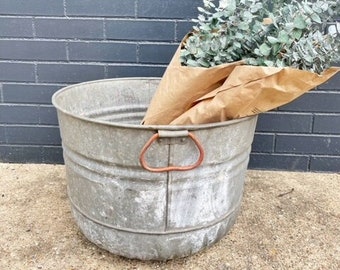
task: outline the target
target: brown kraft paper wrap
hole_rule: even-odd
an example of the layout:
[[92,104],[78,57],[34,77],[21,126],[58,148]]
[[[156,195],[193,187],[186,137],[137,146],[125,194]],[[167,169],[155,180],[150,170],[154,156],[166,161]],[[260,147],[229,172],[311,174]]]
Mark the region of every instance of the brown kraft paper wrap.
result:
[[152,99],[143,121],[143,125],[183,125],[219,122],[258,114],[279,107],[292,101],[306,92],[325,82],[340,71],[340,67],[333,67],[326,70],[321,75],[308,71],[289,68],[264,67],[243,65],[242,61],[224,64],[209,68],[181,66],[179,55],[181,47],[180,45],[162,78],[157,90]]

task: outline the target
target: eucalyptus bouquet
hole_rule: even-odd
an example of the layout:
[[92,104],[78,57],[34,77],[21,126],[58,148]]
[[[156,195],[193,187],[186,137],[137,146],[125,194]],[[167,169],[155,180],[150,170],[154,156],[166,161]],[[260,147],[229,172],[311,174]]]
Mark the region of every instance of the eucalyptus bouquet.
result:
[[335,21],[334,17],[338,16],[339,2],[322,0],[315,1],[297,0],[284,1],[280,0],[228,0],[220,1],[217,8],[213,0],[204,0],[204,7],[198,7],[199,13],[198,19],[193,20],[198,24],[192,29],[194,30],[186,40],[181,51],[181,65],[209,67],[225,63],[244,60],[247,65],[263,66],[290,67],[320,73],[330,67],[331,62],[339,59],[339,33],[328,33],[327,28],[330,22]]
[[144,124],[172,124],[176,125],[204,123],[222,121],[253,115],[275,108],[290,102],[306,92],[325,82],[339,71],[339,67],[331,67],[332,63],[339,60],[339,31],[331,33],[325,31],[330,24],[337,26],[334,17],[339,16],[339,1],[313,0],[290,0],[286,1],[274,0],[203,0],[203,7],[198,7],[199,17],[193,20],[196,24],[183,40],[169,65],[153,98],[144,119]]

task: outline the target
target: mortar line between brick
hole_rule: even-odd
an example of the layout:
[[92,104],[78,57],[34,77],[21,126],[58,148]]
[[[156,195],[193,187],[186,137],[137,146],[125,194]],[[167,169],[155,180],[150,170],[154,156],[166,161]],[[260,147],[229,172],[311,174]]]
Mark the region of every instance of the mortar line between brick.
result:
[[38,66],[37,62],[34,62],[34,71],[35,79],[35,83],[38,83],[39,82],[38,73]]
[[176,19],[175,23],[174,32],[174,41],[177,42],[178,42],[178,37],[177,32],[178,34],[177,28],[178,30],[178,22]]
[[31,144],[27,144],[11,143],[7,143],[6,146],[15,147],[38,147],[55,148],[61,148],[61,145],[53,144],[55,145],[47,145]]
[[70,61],[69,52],[69,42],[67,42],[65,43],[66,57],[66,61],[69,62]]
[[[63,61],[11,61],[0,61],[0,63],[17,64],[28,64],[35,65],[33,64],[42,65],[67,65],[72,66],[70,65],[79,66],[105,66],[105,65],[118,67],[122,66],[151,67],[167,67],[167,63],[140,63],[130,62],[110,63],[110,64],[102,62],[95,62],[73,61],[69,61],[71,62]],[[28,83],[36,84],[34,83],[43,84],[64,84],[61,82],[39,82],[37,82],[33,81]],[[13,83],[13,81],[5,81],[4,79],[3,83]],[[17,82],[20,83],[26,83],[24,82]]]
[[106,27],[106,19],[104,18],[102,26],[103,26],[103,39],[106,40],[107,40]]
[[41,107],[50,107],[48,106],[52,107],[53,105],[46,104],[32,103],[25,103],[9,102],[4,102],[0,105],[6,106],[17,107],[29,107],[36,108],[41,106],[39,105],[46,105]]
[[135,0],[135,4],[134,9],[135,17],[137,20],[138,16],[138,10],[139,0]]
[[81,20],[103,20],[104,18],[110,20],[130,20],[145,21],[149,21],[153,22],[157,21],[172,22],[176,21],[181,22],[188,22],[188,20],[187,19],[175,18],[157,18],[151,17],[153,18],[143,17],[136,17],[136,13],[134,16],[130,16],[126,17],[126,16],[121,17],[117,16],[116,17],[108,16],[102,16],[104,17],[96,16],[80,16],[72,15],[70,16],[66,14],[67,15],[59,15],[61,16],[54,15],[48,16],[38,15],[3,15],[5,16],[0,15],[0,18],[9,18],[9,19],[13,18],[15,19],[19,18],[28,19],[33,17],[31,16],[33,16],[37,19],[62,19],[66,20],[70,19]]
[[34,123],[30,124],[24,123],[26,124],[18,123],[11,123],[9,124],[5,124],[5,126],[11,128],[9,127],[16,128],[42,128],[53,129],[57,129],[60,127],[57,125],[52,125],[54,124],[49,125],[45,124],[38,124]]
[[136,63],[139,64],[140,64],[140,45],[138,42],[136,45]]
[[3,89],[3,85],[4,84],[0,83],[0,102],[3,103],[4,103]]
[[[61,42],[90,43],[99,43],[120,44],[135,44],[137,41],[146,45],[175,45],[180,43],[168,40],[167,40],[161,41],[163,40],[135,40],[131,39],[129,40],[125,39],[117,40],[107,39],[109,40],[97,39],[78,39],[76,40],[72,38],[60,38],[56,39],[48,38],[22,38],[14,37],[16,38],[7,37],[5,38],[0,38],[0,41],[22,41],[43,42],[56,42],[63,43]],[[0,60],[1,62],[5,60]]]
[[108,78],[109,77],[108,72],[108,65],[105,65],[104,68],[104,78]]
[[32,31],[33,39],[37,38],[36,37],[36,30],[35,21],[35,17],[32,17]]
[[311,114],[312,118],[310,125],[310,133],[313,134],[314,128],[315,115],[317,114],[313,113]]
[[64,83],[42,82],[37,83],[33,82],[19,82],[9,81],[7,82],[2,82],[3,84],[10,85],[21,85],[34,86],[38,85],[39,86],[54,86],[63,87],[68,84]]
[[274,133],[273,139],[272,150],[272,154],[275,154],[276,152],[277,137],[277,133]]
[[8,137],[7,124],[2,125],[4,126],[4,136],[5,136],[4,140],[6,145],[10,142],[8,142]]
[[312,160],[311,155],[309,155],[307,161],[307,171],[311,171],[311,158]]
[[67,19],[68,18],[67,14],[66,1],[67,0],[63,0],[63,9],[64,15]]

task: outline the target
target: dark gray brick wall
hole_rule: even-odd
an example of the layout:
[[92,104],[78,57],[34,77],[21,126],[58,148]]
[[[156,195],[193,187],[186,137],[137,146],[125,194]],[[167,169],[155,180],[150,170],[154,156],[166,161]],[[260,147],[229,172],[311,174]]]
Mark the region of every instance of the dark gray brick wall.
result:
[[97,16],[104,17],[102,16],[112,17],[135,17],[136,1],[134,0],[115,1],[109,0],[95,0],[97,1],[89,0],[81,0],[83,1],[75,0],[66,0],[66,14],[69,16]]
[[100,64],[87,64],[81,63],[83,64],[77,63],[78,64],[70,63],[38,63],[37,66],[37,78],[38,76],[37,82],[44,83],[75,83],[89,80],[93,80],[100,79],[104,77],[104,65]]
[[2,38],[7,37],[14,37],[29,38],[33,38],[33,31],[32,18],[22,18],[4,17],[0,17],[0,30],[1,36]]
[[35,80],[35,64],[31,63],[11,62],[0,62],[0,81],[5,82],[9,81],[22,82],[34,82]]
[[[0,162],[10,162],[63,163],[62,152],[56,112],[51,103],[51,97],[55,91],[67,85],[90,80],[120,77],[161,77],[180,41],[193,25],[190,19],[197,15],[197,6],[202,4],[202,0],[175,1],[171,0],[126,0],[122,1],[104,0],[0,0]],[[276,110],[260,115],[249,165],[250,168],[307,171],[340,171],[340,74],[331,80],[293,102]]]
[[150,65],[148,66],[142,65],[109,65],[107,68],[107,76],[110,78],[131,77],[161,77],[165,71],[165,67],[159,66],[154,66]]
[[15,40],[0,40],[0,59],[5,60],[10,60],[31,61],[38,60],[47,61],[67,61],[66,52],[66,42],[54,41],[46,41],[24,40]]
[[[171,41],[175,40],[175,34],[176,22],[174,21],[138,20],[105,20],[106,37],[107,39],[118,40],[124,40],[139,41],[143,40],[148,41]],[[154,33],[160,33],[156,35]],[[124,31],[121,30],[124,29]]]
[[26,1],[18,0],[0,0],[0,14],[3,15],[43,15],[41,16],[49,15],[53,15],[60,16],[64,15],[64,10],[63,1],[57,0],[24,0]]
[[99,42],[70,42],[68,46],[69,52],[69,61],[79,61],[102,62],[116,62],[131,63],[135,63],[137,58],[137,44],[128,44],[121,42],[117,43]]
[[51,98],[54,92],[66,85],[57,85],[49,84],[47,85],[34,83],[30,84],[25,83],[2,83],[2,102],[6,104],[14,104],[14,105],[23,103],[24,104],[35,104],[37,107],[40,104],[51,104]]
[[46,39],[47,38],[52,40],[59,39],[82,40],[92,39],[97,40],[104,40],[104,19],[98,19],[68,18],[62,17],[60,18],[37,18],[34,20],[34,24],[36,39],[40,40],[42,38]]
[[153,64],[151,63],[160,64],[165,64],[169,63],[178,46],[177,45],[159,44],[141,44],[139,50],[139,59],[141,63],[148,63]]
[[175,1],[167,0],[163,1],[155,0],[138,0],[137,13],[138,17],[153,18],[170,18],[189,19],[197,16],[197,6],[202,6],[202,0],[179,1]]

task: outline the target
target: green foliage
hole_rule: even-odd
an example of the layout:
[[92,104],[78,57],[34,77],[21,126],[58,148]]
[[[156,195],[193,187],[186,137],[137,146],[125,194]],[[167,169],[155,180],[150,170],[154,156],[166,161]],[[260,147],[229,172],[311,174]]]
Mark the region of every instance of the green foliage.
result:
[[[291,67],[320,73],[331,65],[331,61],[337,61],[339,57],[339,32],[334,35],[325,32],[325,28],[333,21],[333,17],[338,16],[339,6],[338,1],[316,0],[290,0],[286,1],[278,0],[203,0],[204,6],[198,8],[199,14],[198,18],[193,20],[196,24],[181,51],[181,59],[182,65],[198,67],[210,67],[225,63],[243,60],[250,65],[284,67]],[[213,2],[218,2],[218,5]]]

